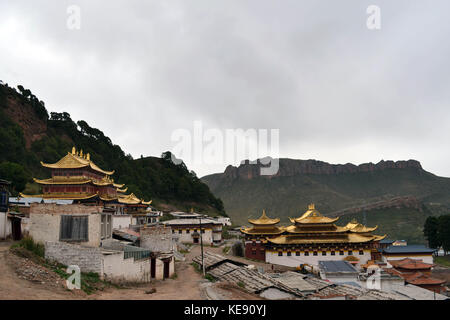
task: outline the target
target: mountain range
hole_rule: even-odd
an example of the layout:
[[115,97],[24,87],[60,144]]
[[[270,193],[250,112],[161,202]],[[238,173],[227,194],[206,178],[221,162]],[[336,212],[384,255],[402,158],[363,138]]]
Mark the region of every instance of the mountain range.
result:
[[326,162],[314,160],[301,160],[282,158],[279,161],[279,171],[274,175],[261,175],[261,161],[245,161],[238,167],[228,166],[223,173],[208,175],[202,178],[216,196],[222,199],[226,211],[235,224],[248,224],[247,219],[258,217],[264,208],[269,216],[281,218],[281,224],[289,224],[288,217],[298,217],[305,211],[309,203],[315,203],[320,212],[327,216],[340,216],[339,224],[355,218],[370,225],[379,225],[378,233],[387,233],[388,237],[408,240],[417,243],[424,243],[422,229],[426,216],[450,213],[450,178],[440,177],[424,170],[417,160],[397,161],[381,161],[377,163],[351,164],[330,164]]

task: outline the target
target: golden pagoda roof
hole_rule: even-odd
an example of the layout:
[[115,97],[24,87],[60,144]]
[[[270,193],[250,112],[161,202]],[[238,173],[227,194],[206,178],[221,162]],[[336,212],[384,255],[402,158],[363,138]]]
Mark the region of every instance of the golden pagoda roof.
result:
[[249,223],[253,224],[254,225],[272,225],[276,224],[280,222],[280,219],[278,218],[272,219],[266,216],[265,210],[263,210],[261,217],[257,219],[248,219]]
[[124,204],[142,204],[147,205],[151,203],[153,201],[146,202],[141,199],[140,199],[133,194],[135,193],[132,193],[128,195],[118,195],[118,202]]
[[284,228],[285,231],[289,233],[296,234],[320,233],[343,233],[348,232],[348,228],[344,227],[337,226],[333,224],[332,227],[334,228],[326,229],[320,229],[302,228],[297,225],[292,225]]
[[282,227],[272,226],[274,227],[264,228],[253,228],[255,227],[244,228],[244,227],[240,229],[241,232],[245,234],[251,235],[260,234],[274,235],[283,233],[284,232],[284,228]]
[[146,202],[143,200],[142,199],[142,204],[146,205],[150,205],[152,202],[152,200]]
[[117,190],[116,188],[117,192],[124,193],[128,190],[128,187],[127,187],[123,189],[117,188]]
[[63,185],[72,184],[76,185],[81,184],[87,184],[92,182],[92,179],[88,179],[83,177],[63,177],[59,178],[53,177],[54,178],[44,179],[39,179],[33,178],[33,179],[36,183],[44,185],[48,185],[63,184]]
[[269,243],[285,245],[306,244],[329,243],[361,243],[380,240],[386,236],[381,236],[365,235],[354,233],[350,233],[343,237],[335,237],[331,236],[323,238],[315,238],[307,237],[309,238],[294,237],[287,235],[282,235],[275,238],[267,239]]
[[308,209],[301,217],[297,218],[289,218],[292,223],[307,224],[329,224],[335,222],[339,219],[338,217],[334,218],[325,217],[316,209],[314,204],[309,204]]
[[93,193],[95,194],[89,193],[73,193],[53,194],[44,194],[32,195],[28,195],[21,193],[20,192],[20,196],[24,198],[37,197],[45,199],[64,200],[83,200],[92,198],[98,196],[98,193]]
[[103,170],[96,165],[90,159],[89,153],[84,156],[82,150],[79,152],[77,152],[74,146],[71,153],[69,152],[62,158],[57,162],[53,164],[48,164],[41,161],[41,165],[48,168],[55,169],[75,169],[80,168],[89,167],[95,171],[99,172],[106,175],[110,175],[114,174],[114,171],[107,171]]
[[122,188],[126,185],[124,184],[119,184],[113,183],[113,186],[116,188]]
[[348,223],[345,227],[351,232],[362,233],[366,233],[375,231],[378,227],[379,226],[371,227],[367,227],[359,223],[354,219],[352,221]]

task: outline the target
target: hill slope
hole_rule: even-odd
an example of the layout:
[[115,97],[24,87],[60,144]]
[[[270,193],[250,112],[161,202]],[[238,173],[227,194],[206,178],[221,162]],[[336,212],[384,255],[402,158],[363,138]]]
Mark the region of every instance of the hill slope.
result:
[[[374,202],[384,201],[400,196],[411,196],[416,198],[430,210],[421,212],[425,217],[433,212],[448,213],[450,205],[450,179],[436,176],[422,169],[420,163],[414,160],[404,161],[382,161],[377,164],[370,163],[357,166],[352,164],[334,165],[314,160],[304,160],[280,159],[280,169],[275,176],[263,176],[259,175],[260,164],[249,164],[248,161],[238,167],[228,166],[224,173],[206,176],[201,179],[207,183],[215,195],[222,199],[228,214],[235,223],[246,223],[248,218],[260,216],[261,209],[265,208],[270,216],[276,216],[281,218],[282,222],[288,223],[288,217],[298,216],[305,211],[308,203],[314,202],[323,214],[330,215],[337,211]],[[386,218],[377,221],[385,227],[391,222]],[[408,208],[415,212],[421,208]]]
[[98,165],[106,170],[115,170],[114,178],[116,182],[128,184],[128,191],[146,199],[153,199],[155,206],[175,208],[186,210],[193,207],[200,211],[207,211],[213,214],[225,214],[222,202],[211,193],[208,187],[197,178],[194,172],[190,172],[183,163],[176,165],[170,161],[170,153],[164,153],[161,158],[149,157],[134,159],[123,151],[120,146],[116,145],[98,129],[90,127],[85,121],[74,122],[68,113],[59,113],[53,112],[49,116],[44,103],[34,96],[31,91],[18,86],[20,93],[6,85],[0,85],[0,177],[13,181],[13,192],[38,193],[40,188],[32,182],[32,177],[45,178],[49,177],[49,171],[40,165],[40,161],[51,163],[56,162],[75,146],[86,153],[90,153],[92,160]]

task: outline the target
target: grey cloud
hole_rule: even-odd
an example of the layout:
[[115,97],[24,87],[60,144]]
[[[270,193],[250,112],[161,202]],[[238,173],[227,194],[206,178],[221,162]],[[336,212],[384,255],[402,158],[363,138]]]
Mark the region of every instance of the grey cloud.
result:
[[[213,1],[200,0],[95,2],[91,1],[20,1],[0,3],[0,35],[8,41],[0,41],[0,77],[11,84],[23,84],[35,91],[51,110],[66,110],[77,120],[82,119],[99,128],[134,156],[157,155],[172,147],[171,134],[177,128],[191,129],[193,120],[203,120],[205,127],[230,128],[280,128],[281,157],[314,158],[331,162],[359,162],[416,158],[428,171],[450,177],[448,142],[450,138],[449,84],[450,25],[447,16],[450,5],[447,1],[355,1]],[[380,5],[382,12],[382,28],[378,31],[367,31],[365,10],[370,3]],[[82,12],[82,28],[78,32],[66,29],[66,7],[72,4],[80,5]],[[201,176],[224,168],[227,164],[212,167],[193,165],[186,163]]]

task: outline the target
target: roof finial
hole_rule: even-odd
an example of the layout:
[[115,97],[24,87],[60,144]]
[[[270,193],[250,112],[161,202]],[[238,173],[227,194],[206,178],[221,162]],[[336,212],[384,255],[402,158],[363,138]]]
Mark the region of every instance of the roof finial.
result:
[[74,147],[73,145],[72,151],[72,155],[75,155],[76,151],[75,145]]
[[308,209],[310,210],[314,210],[315,209],[315,205],[316,204],[312,203],[308,205]]
[[81,148],[80,153],[80,157],[83,157],[83,150]]
[[194,211],[193,207],[191,207],[190,212],[190,213],[194,213]]
[[263,219],[267,218],[266,213],[264,208],[262,214],[261,219]]
[[86,159],[90,161],[90,153],[88,153],[87,152]]

